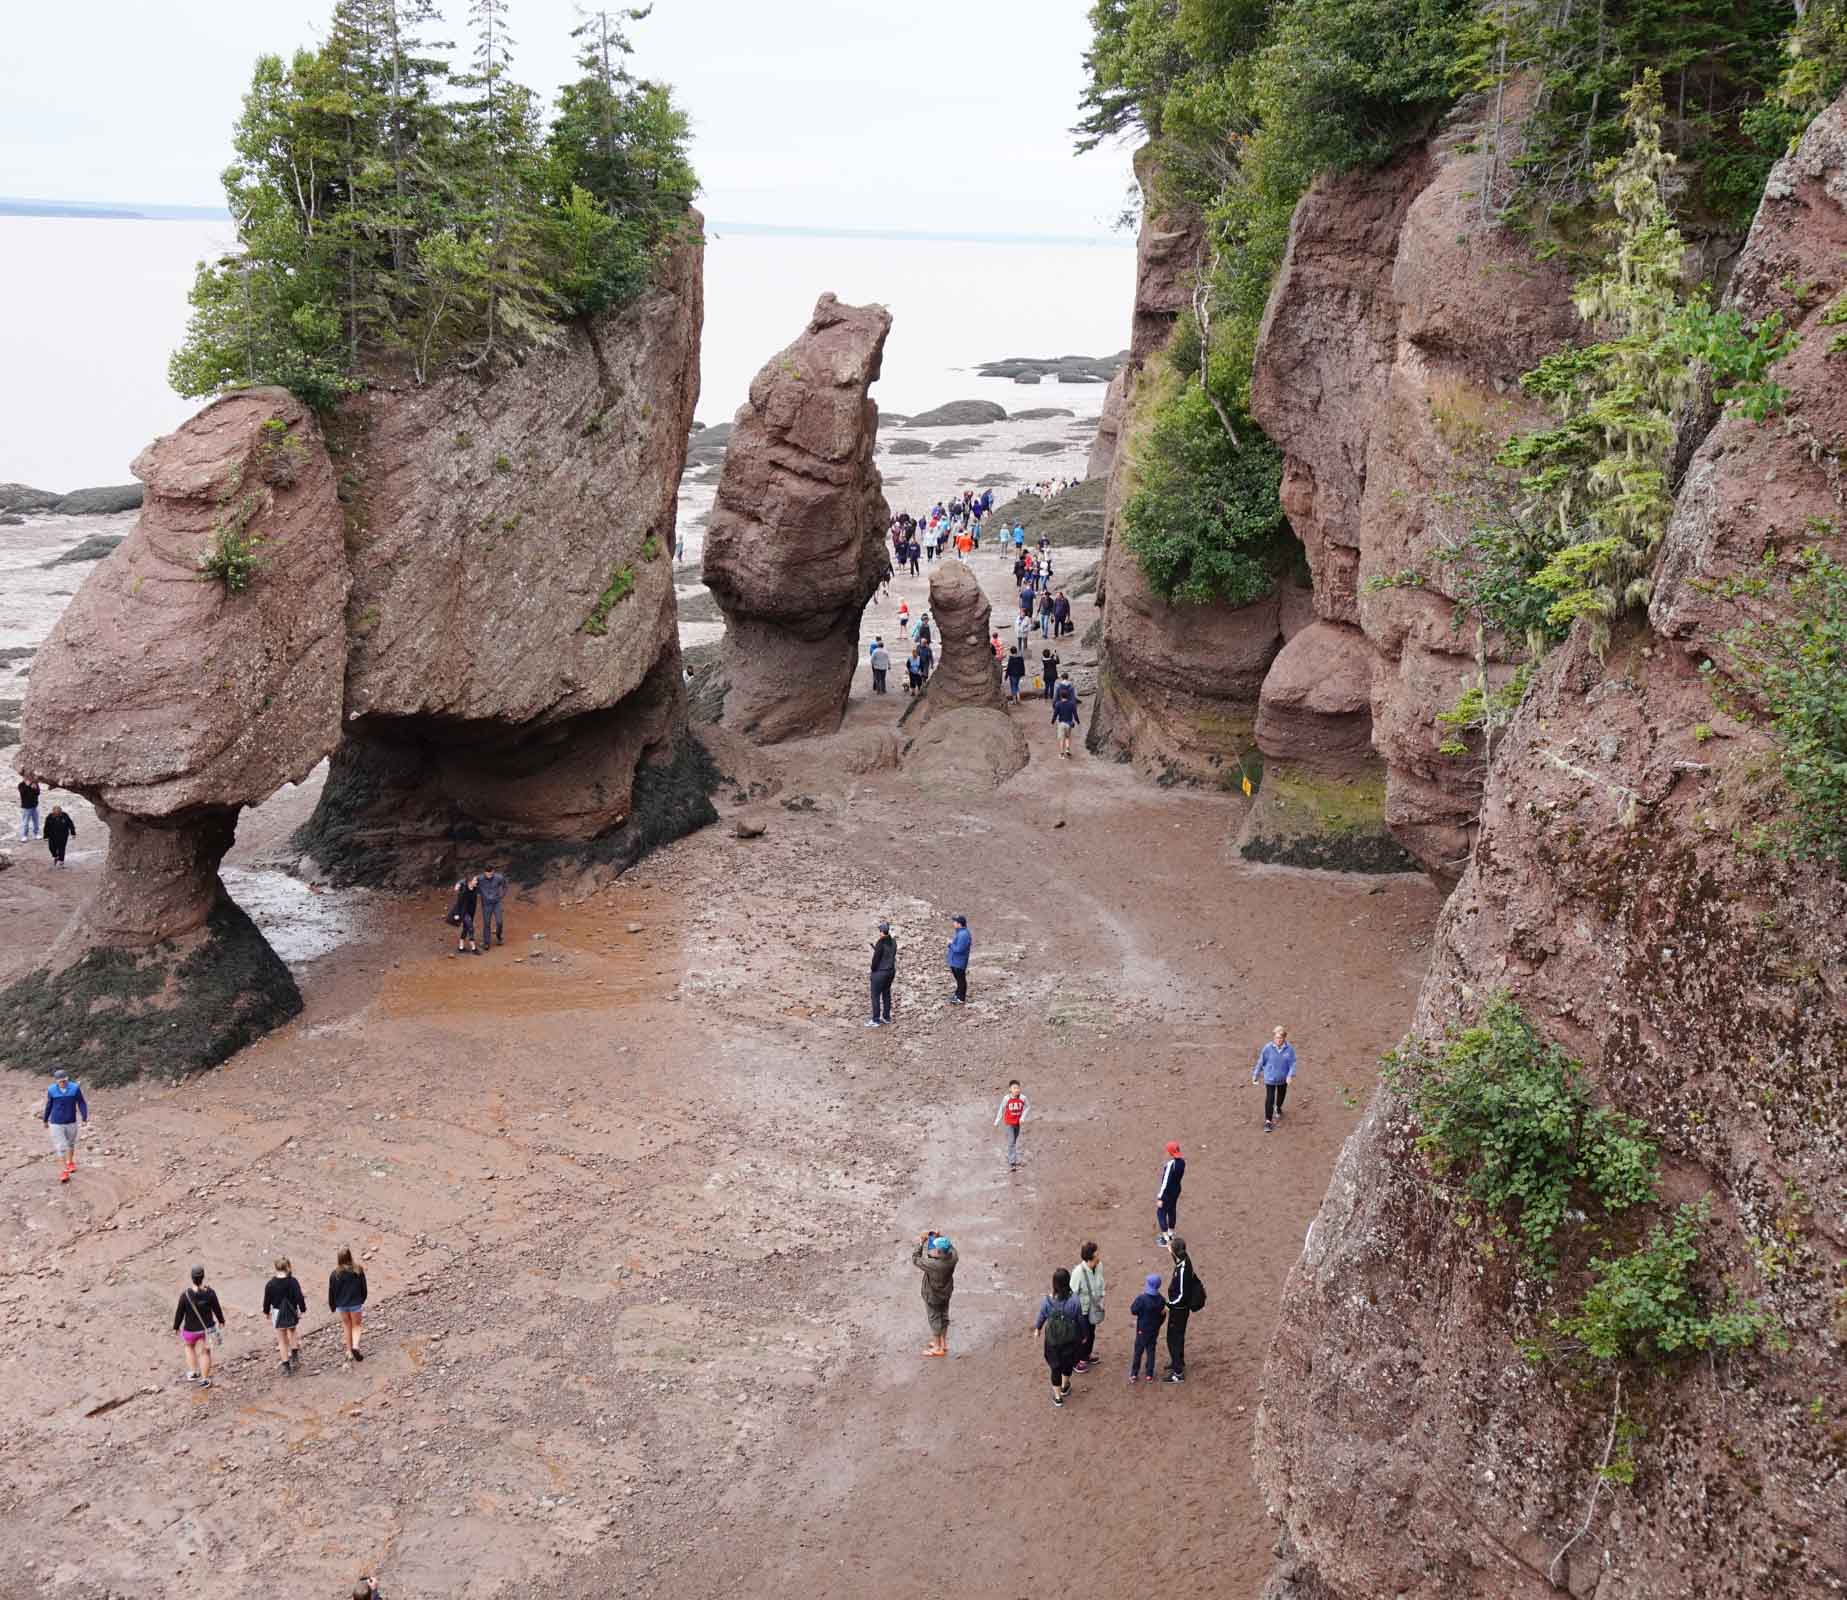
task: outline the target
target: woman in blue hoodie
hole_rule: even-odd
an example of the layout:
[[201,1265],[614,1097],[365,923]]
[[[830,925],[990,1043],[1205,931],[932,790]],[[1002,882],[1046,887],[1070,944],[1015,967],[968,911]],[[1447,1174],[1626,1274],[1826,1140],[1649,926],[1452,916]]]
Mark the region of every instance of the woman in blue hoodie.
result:
[[956,929],[947,946],[946,961],[954,982],[954,992],[950,998],[950,1004],[963,1005],[967,1000],[967,970],[972,944],[966,916],[958,914],[952,920]]

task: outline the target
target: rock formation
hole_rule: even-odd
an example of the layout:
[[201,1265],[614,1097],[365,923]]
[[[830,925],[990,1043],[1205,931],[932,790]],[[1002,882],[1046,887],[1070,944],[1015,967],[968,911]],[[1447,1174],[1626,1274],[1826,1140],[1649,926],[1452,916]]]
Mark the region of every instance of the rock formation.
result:
[[453,373],[415,390],[373,389],[350,401],[336,424],[349,479],[348,546],[352,567],[344,737],[316,814],[297,839],[327,878],[340,882],[425,884],[486,851],[525,870],[594,839],[594,856],[625,864],[653,837],[672,837],[710,816],[689,771],[672,571],[677,489],[697,398],[702,254],[696,243],[677,246],[650,292],[623,309],[566,328],[560,342],[491,377]]
[[[257,389],[220,399],[147,449],[133,466],[148,492],[136,529],[80,590],[37,657],[26,703],[20,768],[87,797],[110,828],[110,850],[93,897],[51,950],[49,964],[0,999],[0,1057],[70,1057],[97,1079],[209,1065],[300,1008],[294,980],[223,890],[217,866],[233,841],[238,811],[307,774],[339,740],[348,577],[332,468],[313,417],[285,391]],[[239,591],[200,572],[208,550],[245,541],[259,564]]]
[[1443,732],[1434,721],[1478,674],[1480,650],[1493,686],[1511,674],[1504,643],[1454,626],[1454,572],[1438,553],[1469,531],[1472,505],[1501,441],[1542,416],[1518,391],[1519,375],[1579,332],[1565,271],[1537,261],[1524,241],[1482,225],[1477,199],[1483,161],[1463,128],[1433,145],[1414,145],[1383,170],[1321,180],[1297,207],[1285,260],[1260,333],[1252,396],[1252,413],[1285,454],[1283,504],[1310,560],[1316,613],[1327,622],[1360,628],[1377,656],[1372,675],[1372,742],[1386,766],[1384,820],[1411,855],[1443,883],[1454,883],[1467,856],[1482,783],[1478,764],[1439,753]]
[[878,411],[866,392],[877,376],[891,319],[884,307],[850,307],[823,293],[803,334],[761,368],[736,419],[704,542],[704,578],[726,616],[724,725],[762,744],[831,732],[840,726],[857,662],[859,618],[889,566],[884,540],[890,517],[873,460]]
[[1384,775],[1371,748],[1371,685],[1374,654],[1359,629],[1318,618],[1292,636],[1270,666],[1261,685],[1254,739],[1264,759],[1261,785],[1240,834],[1239,847],[1245,858],[1298,866],[1367,871],[1414,870],[1414,865],[1384,826],[1382,818]]
[[[1754,828],[1778,821],[1777,754],[1765,732],[1721,709],[1747,701],[1726,636],[1748,618],[1788,615],[1787,557],[1818,540],[1845,556],[1838,450],[1847,435],[1847,403],[1826,323],[1847,257],[1847,103],[1837,102],[1775,169],[1731,289],[1748,318],[1779,309],[1803,342],[1776,373],[1793,394],[1789,416],[1762,426],[1729,416],[1704,437],[1681,482],[1649,613],[1620,623],[1601,662],[1576,637],[1547,658],[1489,773],[1474,858],[1445,909],[1415,1025],[1424,1037],[1504,989],[1548,1038],[1587,1063],[1602,1099],[1643,1122],[1663,1153],[1662,1205],[1711,1198],[1699,1287],[1714,1302],[1735,1291],[1774,1317],[1782,1344],[1630,1367],[1621,1393],[1623,1481],[1600,1482],[1612,1444],[1613,1385],[1560,1358],[1529,1364],[1518,1348],[1585,1287],[1584,1243],[1554,1286],[1523,1284],[1435,1194],[1401,1096],[1382,1089],[1347,1147],[1286,1292],[1257,1434],[1258,1476],[1286,1529],[1271,1597],[1521,1597],[1790,1596],[1835,1593],[1847,1572],[1847,1499],[1839,1409],[1846,1233],[1838,1200],[1847,1116],[1847,934],[1838,875],[1749,848]],[[1784,565],[1760,587],[1766,551]]]
[[919,702],[906,713],[905,728],[913,737],[904,754],[907,771],[924,784],[957,789],[994,786],[1017,772],[1027,762],[1028,750],[1016,713],[1008,711],[991,645],[991,606],[971,567],[954,560],[938,563],[930,579],[930,610],[940,649],[938,663]]

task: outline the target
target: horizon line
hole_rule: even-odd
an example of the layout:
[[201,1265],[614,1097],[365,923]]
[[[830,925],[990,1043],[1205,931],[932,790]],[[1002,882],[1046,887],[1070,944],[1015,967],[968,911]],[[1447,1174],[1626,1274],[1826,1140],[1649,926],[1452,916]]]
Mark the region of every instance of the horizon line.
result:
[[[908,228],[706,220],[705,233],[721,240],[727,234],[764,237],[824,237],[922,242],[958,242],[988,244],[1035,244],[1105,248],[1129,248],[1133,243],[1131,236],[1111,233],[1079,234],[1038,231],[925,230]],[[223,207],[132,201],[49,198],[0,194],[0,215],[85,220],[170,220],[231,221],[229,210]]]

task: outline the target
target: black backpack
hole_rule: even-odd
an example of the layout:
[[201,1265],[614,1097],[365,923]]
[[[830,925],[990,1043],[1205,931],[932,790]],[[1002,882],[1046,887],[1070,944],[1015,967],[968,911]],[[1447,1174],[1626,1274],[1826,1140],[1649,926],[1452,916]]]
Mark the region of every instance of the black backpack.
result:
[[1078,1335],[1077,1327],[1067,1308],[1069,1300],[1062,1302],[1052,1301],[1050,1313],[1044,1324],[1045,1343],[1054,1348],[1062,1347],[1076,1342]]
[[1203,1309],[1207,1302],[1207,1295],[1203,1283],[1190,1259],[1187,1264],[1187,1280],[1185,1292],[1185,1309],[1195,1313]]

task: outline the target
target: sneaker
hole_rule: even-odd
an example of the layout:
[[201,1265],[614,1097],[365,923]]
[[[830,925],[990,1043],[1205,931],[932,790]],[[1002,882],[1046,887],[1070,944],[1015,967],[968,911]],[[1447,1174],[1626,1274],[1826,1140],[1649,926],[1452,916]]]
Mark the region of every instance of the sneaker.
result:
[[1273,1131],[1273,1125],[1270,1121],[1266,1121],[1264,1125],[1264,1131],[1266,1134]]
[[1171,1372],[1167,1377],[1166,1381],[1170,1383],[1177,1384],[1184,1383],[1185,1379],[1184,1373],[1180,1372]]
[[197,1386],[199,1380],[198,1375],[189,1371],[184,1374],[184,1381],[189,1385]]
[[1052,1397],[1052,1404],[1056,1407],[1061,1407],[1064,1403],[1064,1397],[1062,1393],[1055,1391]]
[[1137,1374],[1131,1373],[1126,1381],[1132,1386],[1136,1385],[1139,1382]]
[[351,1351],[351,1357],[354,1362],[358,1362],[363,1361],[364,1357],[361,1351],[356,1348]]
[[877,1028],[883,1025],[878,1019],[870,1019],[862,1025],[866,1028]]
[[208,1388],[212,1386],[212,1380],[207,1377],[200,1377],[197,1385],[201,1388]]
[[1062,1389],[1061,1393],[1064,1398],[1068,1398],[1072,1391],[1072,1387],[1068,1377]]
[[1090,1364],[1086,1361],[1080,1360],[1074,1366],[1073,1370],[1077,1373],[1087,1373],[1090,1369]]

